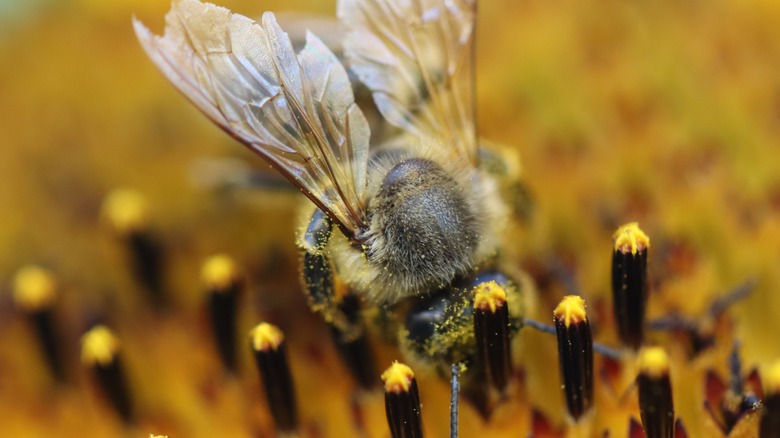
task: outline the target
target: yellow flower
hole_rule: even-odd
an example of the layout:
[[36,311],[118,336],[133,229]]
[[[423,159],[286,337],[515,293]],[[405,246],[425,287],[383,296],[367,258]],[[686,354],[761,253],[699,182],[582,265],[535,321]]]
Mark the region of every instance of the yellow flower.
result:
[[[0,436],[51,436],[76,432],[84,436],[121,436],[123,427],[99,394],[85,390],[76,353],[80,335],[96,320],[108,320],[122,346],[123,363],[142,429],[179,437],[270,435],[274,430],[247,344],[241,344],[237,377],[226,378],[208,330],[198,273],[204,258],[215,253],[229,254],[246,269],[247,291],[240,300],[237,323],[241,335],[263,319],[284,330],[304,434],[315,430],[323,436],[388,436],[381,392],[360,393],[334,348],[327,325],[310,313],[299,290],[298,255],[293,244],[299,196],[282,192],[206,190],[197,184],[199,163],[229,156],[245,158],[255,170],[268,166],[239,148],[183,102],[146,59],[131,30],[130,17],[135,14],[159,32],[166,2],[37,1],[0,28],[0,176],[0,269],[4,290],[11,291],[14,272],[32,262],[46,266],[58,277],[57,300],[53,310],[72,390],[54,393],[26,315],[6,309],[0,333],[2,376]],[[774,334],[780,327],[780,179],[778,137],[780,130],[780,9],[774,1],[636,2],[594,5],[588,2],[518,2],[502,0],[480,2],[477,56],[479,134],[522,155],[523,178],[534,201],[532,218],[506,236],[503,256],[533,277],[540,291],[526,314],[549,324],[551,312],[562,296],[577,292],[585,297],[596,343],[619,345],[610,310],[610,237],[619,224],[637,220],[650,237],[648,321],[674,314],[702,323],[693,339],[684,331],[648,331],[647,338],[667,351],[676,413],[684,421],[690,437],[722,434],[702,407],[708,371],[728,382],[728,356],[738,339],[745,376],[753,366],[765,371],[780,355]],[[535,412],[557,430],[570,429],[557,368],[555,337],[524,328],[513,341],[516,375],[507,395],[486,422],[474,406],[461,398],[460,436],[519,436],[528,433]],[[126,219],[129,227],[147,219],[166,254],[166,307],[153,311],[122,257],[124,244],[100,226],[100,209],[106,195],[117,187],[132,187],[146,197],[149,208]],[[592,413],[583,434],[598,437],[605,428],[620,437],[639,411],[636,393],[624,394],[638,373],[632,356],[618,367],[597,354],[594,366],[611,377],[597,373]],[[422,402],[422,424],[428,436],[448,436],[449,381],[414,369]],[[256,17],[265,9],[309,10],[332,15],[335,3],[298,0],[259,5],[254,1],[231,2],[230,7]],[[707,313],[715,299],[752,279],[755,291],[715,318]],[[403,359],[397,349],[371,334],[377,365]],[[115,348],[113,342],[101,342],[94,360]],[[8,8],[0,8],[0,23],[8,16]]]

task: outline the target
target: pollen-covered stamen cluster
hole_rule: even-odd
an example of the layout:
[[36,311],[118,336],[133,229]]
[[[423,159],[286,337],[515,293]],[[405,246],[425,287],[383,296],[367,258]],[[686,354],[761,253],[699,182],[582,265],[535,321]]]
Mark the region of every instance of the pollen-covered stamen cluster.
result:
[[612,260],[612,284],[614,317],[617,325],[619,338],[624,345],[634,350],[638,350],[642,344],[644,337],[644,326],[647,296],[647,270],[648,252],[650,241],[647,235],[641,230],[635,221],[622,226],[613,235],[614,245]]
[[416,380],[412,369],[406,365],[395,361],[390,367],[385,370],[381,377],[384,384],[386,413],[389,427],[393,438],[415,438],[423,436],[420,399]]
[[564,392],[568,411],[574,421],[578,420],[590,410],[593,400],[593,352],[591,328],[586,313],[585,302],[580,296],[571,295],[563,298],[554,311],[554,319],[558,340],[559,360]]
[[646,347],[639,352],[639,374],[637,378],[637,383],[639,394],[639,404],[642,423],[647,438],[672,438],[675,428],[675,417],[668,357],[665,351],[659,347]]
[[502,392],[506,389],[513,371],[511,352],[510,333],[511,325],[508,308],[506,290],[494,281],[490,281],[477,286],[474,291],[474,331],[477,343],[477,350],[478,358],[484,366],[489,382],[497,391]]
[[210,257],[203,265],[201,275],[202,282],[207,292],[208,308],[210,316],[212,331],[221,360],[228,371],[235,372],[237,363],[236,348],[236,322],[237,302],[243,286],[242,278],[234,261],[228,256],[221,254]]
[[65,381],[65,372],[60,345],[60,340],[55,326],[54,311],[54,306],[56,299],[56,281],[52,273],[40,267],[30,265],[22,268],[17,272],[14,281],[13,297],[15,305],[25,313],[34,327],[37,339],[46,361],[54,377],[61,381]]
[[120,346],[119,340],[113,332],[107,326],[97,325],[82,336],[81,360],[83,365],[90,369],[99,388],[125,423],[131,423],[135,421],[132,400],[119,354]]
[[267,323],[260,323],[250,333],[250,347],[254,354],[255,359],[263,384],[267,404],[273,418],[277,430],[288,433],[295,432],[298,428],[298,422],[297,407],[292,377],[288,363],[284,336],[279,328]]
[[130,189],[116,189],[108,195],[103,204],[103,215],[123,245],[137,277],[143,288],[150,293],[153,300],[159,306],[165,302],[164,268],[163,264],[164,254],[162,244],[149,227],[149,210],[146,199],[142,194]]

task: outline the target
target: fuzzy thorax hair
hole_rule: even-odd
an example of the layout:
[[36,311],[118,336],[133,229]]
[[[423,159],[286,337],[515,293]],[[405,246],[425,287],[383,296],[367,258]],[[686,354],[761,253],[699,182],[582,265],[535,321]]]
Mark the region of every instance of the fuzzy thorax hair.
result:
[[426,294],[449,284],[456,276],[467,274],[497,251],[498,239],[507,221],[507,213],[491,177],[466,163],[442,152],[448,149],[428,141],[420,141],[401,149],[387,151],[375,157],[369,168],[367,191],[368,230],[361,236],[364,242],[362,249],[356,246],[339,233],[335,233],[329,247],[338,273],[355,291],[376,303],[393,303],[406,296]]

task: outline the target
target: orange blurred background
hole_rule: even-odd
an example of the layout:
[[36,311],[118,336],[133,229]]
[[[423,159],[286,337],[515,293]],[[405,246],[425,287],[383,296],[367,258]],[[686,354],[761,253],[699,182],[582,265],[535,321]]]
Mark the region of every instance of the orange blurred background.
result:
[[[288,331],[304,419],[323,436],[350,436],[350,383],[322,332],[323,324],[310,315],[298,290],[293,236],[299,195],[259,192],[217,193],[198,184],[197,169],[211,160],[233,156],[266,166],[210,124],[168,84],[145,57],[131,29],[133,14],[159,34],[169,4],[165,1],[11,0],[0,5],[0,280],[0,436],[147,436],[150,432],[181,436],[263,436],[273,431],[247,351],[239,378],[224,380],[204,321],[200,263],[211,254],[224,251],[238,259],[250,278],[240,325],[246,331],[261,319],[271,319]],[[480,2],[477,42],[478,113],[481,136],[520,152],[524,178],[536,202],[532,220],[511,237],[511,251],[523,265],[553,257],[575,268],[577,290],[594,303],[609,298],[610,236],[619,224],[637,219],[652,239],[650,319],[675,311],[696,318],[713,298],[752,278],[758,282],[754,293],[729,311],[735,325],[714,351],[688,362],[683,351],[671,343],[679,411],[693,436],[704,436],[711,427],[700,408],[701,370],[714,366],[723,373],[731,337],[741,340],[744,363],[762,368],[780,357],[776,336],[780,322],[780,2],[724,0],[669,2],[595,0],[568,2],[494,0]],[[167,248],[171,307],[162,315],[148,308],[99,212],[105,195],[117,187],[132,187],[147,195],[154,229]],[[94,320],[109,320],[119,333],[141,419],[136,429],[126,433],[92,388],[78,361],[79,337]],[[27,321],[13,305],[11,293],[13,274],[29,262],[45,266],[59,276],[58,318],[71,384],[57,389],[48,374]],[[523,412],[519,420],[508,410],[487,426],[467,407],[462,414],[463,437],[485,428],[495,435],[525,435],[529,404],[542,411],[556,424],[564,424],[563,401],[554,383],[555,345],[545,334],[521,333],[527,389],[513,407]],[[424,419],[431,436],[444,436],[448,409],[446,383],[423,377]],[[333,16],[334,1],[254,1],[220,2],[235,11],[254,17],[266,10],[304,11]],[[387,436],[380,396],[366,399],[368,436]],[[622,425],[636,405],[598,410],[598,425]],[[533,315],[545,321],[564,290],[554,288],[542,292]],[[393,347],[381,347],[380,367],[395,357]],[[614,343],[614,336],[605,329],[601,341]]]

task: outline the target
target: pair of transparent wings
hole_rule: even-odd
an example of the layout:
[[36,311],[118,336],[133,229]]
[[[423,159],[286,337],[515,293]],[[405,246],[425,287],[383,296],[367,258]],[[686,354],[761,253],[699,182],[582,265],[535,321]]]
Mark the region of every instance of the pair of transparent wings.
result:
[[[226,9],[196,0],[174,0],[162,36],[153,35],[141,22],[134,20],[135,33],[152,61],[184,95],[222,129],[260,155],[300,189],[350,235],[365,226],[365,193],[370,133],[366,119],[356,104],[347,73],[335,55],[314,34],[307,34],[305,47],[296,55],[289,38],[278,25],[273,14],[265,13],[259,23]],[[473,36],[476,0],[339,0],[338,15],[347,31],[343,46],[351,69],[372,92],[377,107],[388,122],[416,136],[432,138],[449,148],[452,158],[476,162],[477,143],[474,120]]]

